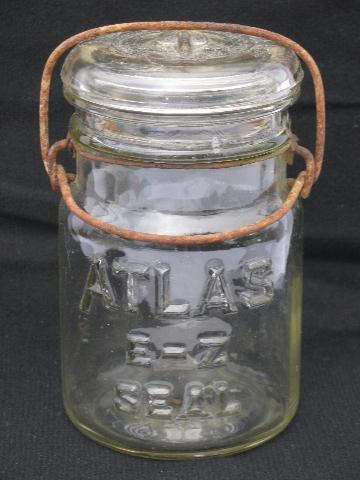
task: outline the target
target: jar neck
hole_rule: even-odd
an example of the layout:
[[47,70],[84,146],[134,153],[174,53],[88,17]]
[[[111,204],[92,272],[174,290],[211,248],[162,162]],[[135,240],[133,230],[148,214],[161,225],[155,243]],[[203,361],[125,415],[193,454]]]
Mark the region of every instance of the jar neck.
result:
[[[143,232],[175,235],[203,233],[228,230],[260,220],[278,208],[286,195],[286,167],[285,154],[279,154],[279,147],[287,143],[289,138],[288,114],[286,110],[264,113],[260,116],[216,115],[171,117],[122,113],[120,117],[110,117],[101,112],[78,110],[71,121],[70,136],[81,146],[77,158],[78,173],[75,187],[78,200],[86,210],[94,216],[118,226]],[[186,168],[187,163],[222,161],[226,163],[226,168]],[[134,161],[132,165],[122,165],[105,162],[108,154]],[[252,162],[230,167],[232,159],[243,158],[252,158]],[[175,168],[161,168],[160,162],[177,164]],[[253,157],[266,153],[266,159],[254,161]],[[151,160],[152,167],[141,166]],[[98,160],[89,160],[95,152]]]
[[248,164],[226,168],[208,169],[166,169],[117,165],[85,159],[78,155],[77,165],[76,196],[84,209],[96,217],[122,227],[150,233],[183,234],[226,230],[260,220],[280,206],[287,192],[285,155],[274,157]]
[[195,116],[175,116],[144,114],[124,112],[113,112],[111,117],[101,109],[85,110],[77,108],[70,125],[71,136],[77,141],[99,151],[120,155],[124,157],[155,161],[180,162],[191,162],[199,160],[212,161],[245,158],[272,152],[288,141],[289,135],[289,118],[287,110],[273,110],[254,114],[235,113]]

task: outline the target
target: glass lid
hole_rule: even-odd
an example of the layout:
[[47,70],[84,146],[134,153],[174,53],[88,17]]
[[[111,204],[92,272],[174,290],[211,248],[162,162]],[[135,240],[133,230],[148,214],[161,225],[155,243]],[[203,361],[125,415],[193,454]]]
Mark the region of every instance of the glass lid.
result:
[[77,45],[67,56],[61,73],[65,95],[70,102],[81,108],[89,109],[97,107],[111,110],[173,115],[215,113],[258,110],[271,111],[286,107],[297,97],[303,74],[299,60],[293,51],[274,42],[251,36],[224,32],[192,30],[163,30],[159,31],[141,30],[104,35]]

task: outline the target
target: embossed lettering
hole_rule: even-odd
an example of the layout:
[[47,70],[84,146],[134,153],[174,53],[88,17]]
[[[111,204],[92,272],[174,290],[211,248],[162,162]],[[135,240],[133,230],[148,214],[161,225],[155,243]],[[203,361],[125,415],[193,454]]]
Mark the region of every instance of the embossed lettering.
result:
[[139,296],[139,284],[143,281],[149,279],[148,273],[150,268],[149,265],[135,262],[127,262],[120,257],[114,259],[112,265],[112,271],[115,276],[125,278],[125,294],[124,296],[125,310],[132,312],[137,312],[140,301]]
[[208,277],[199,307],[197,313],[202,314],[206,313],[210,308],[219,308],[226,312],[236,312],[238,311],[233,297],[231,289],[227,283],[224,273],[224,266],[220,260],[212,260],[207,264],[208,272]]
[[156,277],[155,276],[156,299],[156,306],[158,314],[173,315],[185,315],[189,313],[190,307],[189,303],[176,303],[172,304],[170,297],[170,266],[165,263],[157,263],[155,267]]
[[225,365],[227,360],[227,353],[224,348],[230,337],[223,331],[217,332],[205,332],[198,335],[198,341],[196,357],[200,368],[211,368]]
[[150,348],[151,343],[151,339],[149,334],[140,331],[132,330],[127,335],[128,344],[127,353],[127,363],[137,366],[146,367],[150,367],[152,364],[153,351]]
[[173,412],[173,407],[169,405],[169,400],[171,399],[171,395],[173,391],[173,386],[171,383],[163,381],[153,381],[145,384],[144,386],[148,396],[148,408],[147,415],[154,417],[166,418],[171,416]]
[[128,380],[130,381],[122,381],[116,386],[115,391],[116,395],[113,403],[116,409],[128,413],[136,413],[141,405],[142,389],[142,385],[138,382]]
[[[248,261],[239,268],[240,276],[236,278],[230,273],[231,282],[226,276],[223,263],[218,259],[210,260],[207,264],[207,278],[198,305],[191,308],[190,303],[185,300],[172,299],[170,292],[170,265],[159,261],[153,266],[142,263],[128,261],[122,257],[115,258],[112,263],[112,275],[118,278],[119,287],[111,284],[111,276],[106,258],[98,256],[91,263],[80,304],[80,309],[87,314],[91,312],[94,298],[98,295],[106,309],[119,309],[137,313],[141,304],[147,312],[157,314],[162,317],[185,318],[203,316],[207,316],[212,309],[218,309],[225,313],[238,313],[240,305],[250,308],[260,307],[270,302],[274,295],[273,283],[269,276],[272,272],[272,263],[270,258],[257,258]],[[148,297],[152,294],[153,298]]]
[[177,343],[173,342],[175,343],[167,343],[163,345],[162,350],[162,355],[161,353],[162,358],[176,360],[182,360],[186,359],[187,352],[187,348],[185,344],[181,343]]
[[242,392],[237,388],[230,387],[227,381],[223,380],[216,380],[208,384],[205,384],[199,381],[191,381],[185,385],[182,396],[174,398],[175,387],[168,381],[155,380],[148,382],[143,385],[136,381],[130,380],[123,380],[118,383],[115,389],[114,407],[119,411],[134,415],[140,414],[161,419],[197,417],[205,418],[217,416],[229,416],[237,414],[241,411],[241,402],[238,395]]
[[109,278],[108,271],[108,263],[104,257],[97,257],[92,262],[89,270],[83,295],[80,302],[80,309],[86,313],[90,313],[92,306],[94,294],[101,296],[104,307],[108,309],[114,308],[118,308],[117,299]]
[[185,387],[183,402],[180,410],[179,417],[198,416],[196,417],[221,416],[225,416],[239,413],[241,406],[241,401],[235,396],[239,395],[239,390],[233,388],[229,388],[228,381],[218,380],[205,385],[201,382],[195,381],[188,383]]
[[250,260],[242,266],[242,279],[246,290],[241,291],[239,295],[240,300],[243,305],[249,308],[253,308],[265,305],[271,301],[273,297],[273,283],[267,276],[272,273],[272,263],[270,258],[260,258],[258,259]]
[[193,381],[188,383],[185,387],[183,402],[179,417],[195,416],[200,417],[207,417],[211,415],[206,409],[206,405],[211,401],[212,393],[202,382],[197,381]]

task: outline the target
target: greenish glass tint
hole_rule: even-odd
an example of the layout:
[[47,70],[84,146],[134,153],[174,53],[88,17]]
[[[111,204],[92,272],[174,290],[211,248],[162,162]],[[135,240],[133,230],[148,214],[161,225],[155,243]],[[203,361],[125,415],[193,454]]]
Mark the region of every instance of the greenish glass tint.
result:
[[[210,245],[162,245],[129,241],[94,229],[60,205],[60,243],[62,376],[64,404],[69,418],[84,434],[117,451],[151,458],[176,459],[226,455],[246,450],[267,441],[284,429],[296,412],[299,396],[302,264],[302,210],[299,201],[280,221],[263,231],[242,238]],[[302,72],[297,57],[270,41],[224,33],[170,31],[116,34],[81,44],[70,53],[62,72],[66,97],[76,106],[70,125],[70,137],[78,144],[76,180],[70,187],[78,204],[94,217],[120,227],[146,233],[188,235],[221,232],[257,222],[278,209],[288,195],[286,147],[290,136],[290,123],[287,109],[298,95]],[[186,168],[199,162],[224,162],[224,168]],[[112,162],[117,157],[127,158],[126,166]]]

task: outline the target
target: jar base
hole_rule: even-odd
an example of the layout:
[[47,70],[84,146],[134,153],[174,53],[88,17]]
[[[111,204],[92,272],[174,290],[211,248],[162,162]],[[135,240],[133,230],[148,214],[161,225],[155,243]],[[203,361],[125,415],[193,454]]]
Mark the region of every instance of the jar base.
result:
[[199,459],[203,458],[228,456],[246,451],[261,445],[270,440],[282,432],[289,424],[295,416],[299,402],[297,398],[296,401],[288,408],[283,420],[274,427],[257,435],[247,442],[237,444],[232,446],[216,448],[211,448],[202,450],[176,451],[163,451],[140,449],[133,448],[114,441],[88,427],[80,421],[77,417],[65,403],[65,410],[68,417],[75,427],[86,436],[101,445],[109,448],[117,452],[139,457],[150,459],[165,460],[184,460]]

